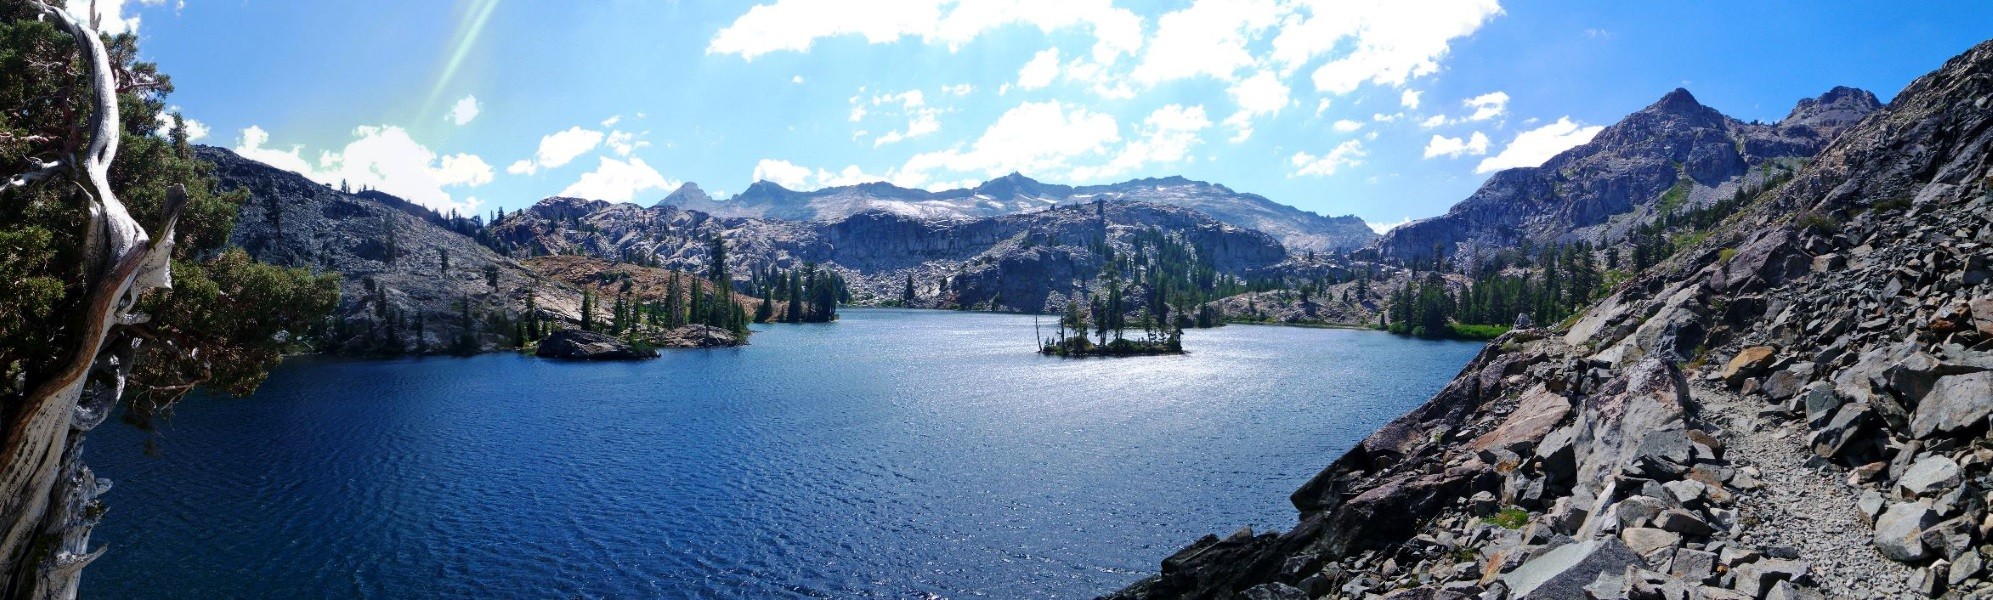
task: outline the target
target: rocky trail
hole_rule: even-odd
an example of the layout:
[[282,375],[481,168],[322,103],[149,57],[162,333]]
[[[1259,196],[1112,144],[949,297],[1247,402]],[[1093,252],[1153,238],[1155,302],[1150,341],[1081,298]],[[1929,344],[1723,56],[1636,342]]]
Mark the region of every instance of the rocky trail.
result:
[[1720,430],[1731,464],[1755,480],[1738,501],[1739,522],[1746,524],[1739,542],[1765,548],[1767,552],[1807,562],[1823,592],[1834,598],[1919,598],[1908,590],[1917,573],[1907,566],[1888,560],[1872,547],[1873,528],[1855,509],[1860,492],[1848,485],[1843,470],[1822,464],[1803,443],[1803,424],[1766,407],[1765,402],[1741,398],[1721,388],[1696,385],[1691,395]]

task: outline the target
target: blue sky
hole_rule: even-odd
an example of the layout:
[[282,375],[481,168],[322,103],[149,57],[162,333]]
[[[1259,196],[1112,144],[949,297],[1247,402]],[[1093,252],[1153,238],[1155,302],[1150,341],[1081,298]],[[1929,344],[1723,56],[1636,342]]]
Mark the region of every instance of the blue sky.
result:
[[569,194],[649,205],[689,180],[720,197],[762,178],[800,189],[876,180],[939,190],[1016,171],[1051,182],[1093,183],[1178,174],[1260,194],[1308,210],[1388,224],[1442,213],[1500,167],[1533,165],[1679,86],[1735,118],[1776,121],[1799,99],[1841,84],[1871,89],[1887,102],[1903,85],[1993,33],[1993,2],[1623,2],[1232,0],[771,1],[736,2],[456,0],[452,1],[99,0],[107,29],[137,28],[145,55],[174,77],[172,102],[206,131],[204,140],[328,181],[372,185],[436,207],[519,209],[549,195]]

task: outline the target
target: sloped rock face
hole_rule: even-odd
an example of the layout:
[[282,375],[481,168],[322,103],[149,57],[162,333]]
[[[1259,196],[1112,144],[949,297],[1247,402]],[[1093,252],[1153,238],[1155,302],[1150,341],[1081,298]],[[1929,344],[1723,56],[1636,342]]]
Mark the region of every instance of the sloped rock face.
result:
[[252,196],[239,207],[230,242],[265,263],[341,274],[341,297],[333,322],[324,330],[331,344],[325,350],[346,354],[461,353],[489,351],[510,343],[514,331],[510,323],[524,314],[529,293],[546,320],[578,319],[580,295],[574,288],[546,279],[465,236],[439,226],[433,213],[378,191],[351,195],[222,149],[197,146],[198,157],[214,164],[222,188],[248,190]]
[[1817,98],[1803,100],[1785,120],[1773,125],[1743,124],[1699,103],[1686,90],[1678,89],[1600,132],[1592,141],[1557,155],[1539,167],[1512,169],[1495,174],[1477,191],[1446,214],[1392,229],[1378,244],[1384,255],[1410,259],[1430,256],[1436,248],[1450,256],[1479,249],[1512,247],[1522,242],[1585,241],[1604,245],[1619,241],[1640,224],[1653,220],[1663,195],[1679,183],[1687,185],[1684,201],[1699,206],[1724,198],[1743,186],[1762,183],[1767,165],[1792,165],[1817,153],[1843,129],[1882,106],[1871,93],[1849,88],[1837,88]]
[[540,342],[535,354],[540,357],[570,360],[631,360],[658,357],[657,351],[648,349],[638,349],[614,337],[604,334],[573,329],[565,329],[552,334]]
[[[1993,518],[1986,501],[1993,470],[1987,415],[1993,412],[1993,332],[1983,331],[1975,308],[1993,297],[1986,258],[1993,251],[1993,43],[1988,41],[1911,84],[1889,108],[1857,119],[1785,187],[1741,212],[1703,241],[1624,283],[1562,330],[1519,330],[1497,340],[1437,397],[1361,442],[1294,493],[1300,520],[1293,530],[1239,540],[1226,551],[1178,561],[1116,596],[1226,598],[1239,591],[1279,582],[1319,598],[1401,594],[1531,597],[1539,573],[1589,583],[1580,598],[1902,597],[1907,595],[1979,597],[1993,593],[1984,568]],[[1617,540],[1639,558],[1593,569],[1567,546]],[[1831,108],[1852,92],[1795,110],[1795,127],[1847,123],[1854,113]],[[1540,398],[1556,393],[1571,401],[1568,415]]]

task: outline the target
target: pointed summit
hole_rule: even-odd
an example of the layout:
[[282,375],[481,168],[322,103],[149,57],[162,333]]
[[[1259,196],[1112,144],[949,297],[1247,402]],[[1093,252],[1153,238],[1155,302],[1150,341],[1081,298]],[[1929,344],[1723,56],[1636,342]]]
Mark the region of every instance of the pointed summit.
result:
[[1643,112],[1685,115],[1711,110],[1699,102],[1688,90],[1679,87],[1666,94],[1653,104],[1647,107]]
[[686,182],[658,203],[662,204],[676,206],[680,208],[696,208],[703,207],[712,203],[713,199],[694,182]]

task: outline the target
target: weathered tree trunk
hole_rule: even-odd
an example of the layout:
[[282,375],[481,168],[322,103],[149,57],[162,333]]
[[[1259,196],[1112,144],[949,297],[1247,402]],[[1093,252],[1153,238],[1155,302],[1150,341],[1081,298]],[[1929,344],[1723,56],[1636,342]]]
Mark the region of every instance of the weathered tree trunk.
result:
[[88,133],[92,139],[83,153],[66,161],[70,172],[89,190],[81,193],[88,213],[83,314],[68,316],[79,328],[74,351],[62,368],[27,394],[14,418],[0,430],[0,572],[6,576],[3,598],[65,599],[76,597],[81,569],[102,553],[88,548],[88,534],[104,513],[96,499],[110,484],[94,476],[81,460],[82,435],[104,421],[116,405],[135,354],[137,339],[118,331],[121,327],[145,321],[145,316],[131,312],[140,293],[170,285],[169,259],[173,224],[186,199],[184,189],[171,190],[156,237],[142,230],[110,188],[108,173],[118,149],[120,126],[116,76],[101,37],[60,9],[36,2],[43,15],[64,27],[75,39],[83,63],[90,71],[93,95]]

